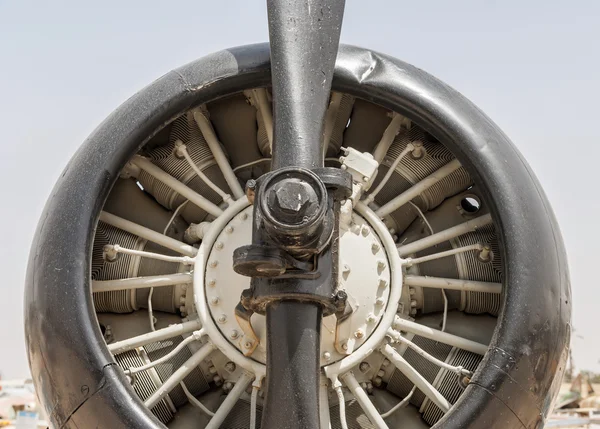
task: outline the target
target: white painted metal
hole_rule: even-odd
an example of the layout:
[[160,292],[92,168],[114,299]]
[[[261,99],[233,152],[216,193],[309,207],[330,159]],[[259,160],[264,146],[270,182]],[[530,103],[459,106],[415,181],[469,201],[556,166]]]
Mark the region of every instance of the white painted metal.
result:
[[340,377],[352,393],[371,422],[378,429],[388,429],[387,425],[369,398],[367,394],[359,384],[352,372],[348,372]]
[[108,346],[109,351],[114,355],[118,354],[159,341],[165,340],[171,338],[195,331],[201,328],[200,320],[191,320],[179,324],[173,325],[148,333],[110,344]]
[[350,355],[340,361],[327,366],[324,369],[327,376],[334,384],[337,379],[337,376],[350,370],[358,364],[380,346],[384,339],[388,329],[392,324],[397,313],[398,307],[402,292],[403,279],[402,278],[402,260],[395,249],[396,245],[387,228],[374,212],[363,203],[359,201],[355,209],[371,226],[381,241],[385,249],[389,266],[391,271],[391,278],[389,286],[389,297],[380,321],[377,327],[366,341]]
[[[389,285],[391,276],[385,248],[370,224],[361,216],[354,212],[351,225],[340,225],[340,242],[339,259],[341,268],[338,274],[340,287],[349,295],[354,311],[336,330],[337,319],[334,314],[323,319],[321,333],[321,365],[326,365],[341,359],[365,342],[378,325],[389,296]],[[242,291],[250,287],[250,278],[241,276],[234,271],[230,262],[236,249],[251,242],[252,230],[252,207],[248,207],[234,217],[219,234],[210,252],[205,277],[208,306],[213,320],[217,320],[217,326],[221,334],[240,351],[247,354],[249,349],[245,347],[247,338],[240,334],[244,331],[235,317],[235,309]],[[262,363],[266,363],[266,329],[264,317],[254,316],[252,320],[252,328],[261,342],[251,353],[251,358]]]
[[404,337],[397,331],[391,329],[387,332],[389,332],[390,336],[394,341],[399,342],[409,347],[419,355],[425,359],[428,360],[438,366],[447,370],[455,373],[458,375],[465,375],[471,378],[472,372],[460,366],[454,366],[447,363],[436,358],[422,349],[411,341]]
[[165,255],[157,253],[138,250],[132,249],[124,248],[117,244],[105,246],[105,252],[114,251],[112,252],[134,255],[144,257],[171,262],[175,262],[182,263],[188,265],[194,265],[194,258],[186,256],[173,256]]
[[345,400],[341,385],[335,388],[335,391],[337,395],[338,399],[339,412],[342,429],[348,429],[345,407]]
[[165,184],[203,210],[216,217],[222,214],[223,212],[219,207],[178,180],[164,171],[153,163],[148,159],[138,155],[133,157],[131,162],[149,174]]
[[99,220],[115,227],[123,230],[160,245],[183,255],[192,257],[197,254],[197,249],[187,244],[145,227],[107,212],[103,210],[100,214]]
[[466,233],[475,231],[480,228],[492,223],[492,218],[490,214],[486,214],[442,231],[405,245],[398,246],[398,252],[402,258],[446,241],[450,240]]
[[238,200],[224,211],[223,215],[214,220],[211,227],[206,234],[203,239],[197,255],[194,273],[194,302],[200,322],[202,326],[211,340],[219,350],[238,366],[256,375],[257,378],[263,378],[266,372],[265,365],[247,357],[242,353],[225,338],[223,337],[211,316],[208,306],[206,293],[205,272],[211,250],[217,238],[220,233],[234,216],[250,205],[246,195]]
[[251,397],[250,410],[250,429],[256,429],[257,411],[257,399],[259,390],[259,386],[253,386],[252,389]]
[[413,286],[442,289],[478,292],[485,292],[489,293],[500,294],[502,290],[502,284],[489,282],[475,281],[460,279],[454,279],[424,276],[408,275],[404,279],[405,285]]
[[194,118],[210,149],[222,173],[234,196],[237,200],[245,194],[226,156],[209,120],[201,110],[197,109],[193,112]]
[[376,214],[380,217],[385,217],[404,205],[420,194],[446,177],[462,166],[457,159],[454,159],[401,194],[397,196],[376,211]]
[[407,123],[407,119],[401,115],[394,112],[392,115],[392,119],[384,132],[373,153],[373,156],[378,163],[382,162],[384,158],[392,144],[396,136],[399,132],[403,124]]
[[397,411],[398,410],[405,407],[410,401],[413,395],[416,390],[416,384],[411,390],[407,396],[401,400],[401,401],[388,411],[382,414],[381,415],[383,419],[387,418]]
[[393,348],[388,344],[387,344],[379,349],[401,373],[402,372],[407,378],[445,413],[450,409],[451,405],[442,395]]
[[180,139],[175,142],[175,150],[176,154],[183,157],[188,163],[192,169],[200,179],[223,199],[223,201],[229,205],[231,201],[231,196],[225,192],[220,188],[203,173],[194,162],[190,156],[188,152],[186,147]]
[[320,419],[321,429],[331,429],[330,408],[329,404],[328,379],[321,374],[320,379],[319,405]]
[[417,258],[406,258],[404,266],[409,267],[418,264],[454,255],[474,250],[482,250],[484,246],[480,243],[476,244],[460,247],[445,251],[432,254]]
[[152,361],[140,367],[133,367],[129,368],[124,371],[127,374],[131,375],[147,370],[165,362],[177,355],[177,354],[191,343],[196,340],[200,340],[205,333],[201,330],[195,331],[189,336],[185,338],[172,350],[169,353],[154,361]]
[[148,408],[152,408],[159,402],[193,370],[215,350],[215,346],[210,342],[207,342],[173,373],[144,403]]
[[194,396],[189,390],[183,381],[180,384],[180,385],[186,396],[189,402],[194,406],[199,409],[207,415],[212,417],[213,415],[214,417],[214,412],[211,411]]
[[376,189],[371,192],[364,200],[364,203],[368,205],[374,200],[377,195],[384,187],[392,176],[398,165],[405,156],[410,152],[414,150],[414,146],[409,143],[406,147],[393,162],[390,167],[383,179],[381,180]]
[[134,289],[159,287],[183,284],[187,284],[192,282],[192,277],[191,273],[179,273],[175,274],[170,274],[151,276],[100,281],[96,280],[92,280],[92,293]]
[[488,351],[488,345],[483,344],[454,335],[430,328],[415,322],[396,317],[393,324],[394,329],[413,333],[417,335],[459,348],[476,354],[483,355]]
[[220,406],[208,424],[204,429],[218,429],[221,425],[239,399],[242,394],[254,378],[254,376],[244,372],[242,374],[236,382],[234,386]]

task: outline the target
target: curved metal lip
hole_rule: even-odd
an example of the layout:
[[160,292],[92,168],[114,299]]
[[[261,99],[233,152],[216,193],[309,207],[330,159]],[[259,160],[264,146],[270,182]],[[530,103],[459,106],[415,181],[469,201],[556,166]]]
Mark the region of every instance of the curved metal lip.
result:
[[[540,392],[549,391],[568,335],[570,312],[568,276],[561,238],[553,214],[535,177],[507,137],[475,106],[460,94],[426,73],[401,61],[365,49],[349,46],[340,46],[332,88],[378,104],[405,115],[436,137],[453,152],[479,185],[494,197],[489,203],[505,252],[506,284],[502,311],[490,347],[471,386],[482,386],[490,395],[469,399],[468,408],[473,412],[501,394],[503,381],[533,375],[538,393],[532,397],[527,388],[518,386],[523,394],[512,399],[511,404],[523,398],[523,407],[534,405],[546,414],[550,404]],[[78,351],[69,351],[69,359],[80,357],[88,362],[87,377],[100,383],[103,369],[114,362],[99,332],[91,298],[89,261],[94,228],[101,208],[126,161],[147,141],[177,116],[195,106],[244,89],[269,85],[270,77],[268,43],[233,48],[213,54],[170,72],[128,100],[100,125],[75,155],[56,186],[42,216],[33,245],[28,271],[26,295],[26,329],[29,338],[43,338],[49,323],[62,344],[85,338]],[[72,384],[53,379],[46,367],[68,363],[46,342],[28,341],[28,354],[37,386],[55,402],[45,404],[52,418],[66,422],[90,397],[75,400],[68,395]],[[69,281],[62,285],[59,279],[51,286],[70,288],[69,302],[78,310],[70,322],[74,324],[67,329],[62,319],[52,316],[55,288],[39,287],[41,279],[52,278],[50,268],[40,262],[38,245],[59,246],[70,270]],[[560,310],[558,317],[545,323],[525,308],[529,297],[538,296],[539,287],[527,289],[523,284],[532,278],[544,282],[548,293],[538,300],[539,312]],[[52,210],[72,211],[85,221],[69,225],[70,234],[86,239],[65,246],[64,220]],[[127,386],[132,396],[130,406],[132,415],[151,414]],[[512,217],[524,208],[542,220],[532,225]],[[532,255],[522,232],[528,230],[528,237],[537,237],[541,253]],[[497,165],[500,159],[510,161],[512,178],[507,180],[505,171]],[[103,168],[80,174],[92,161]],[[68,195],[90,193],[79,201],[72,201]],[[520,333],[519,345],[525,340],[530,350],[518,349],[516,338]],[[547,354],[541,366],[532,361],[542,353]],[[462,412],[457,421],[469,421]],[[86,255],[86,263],[80,263],[82,253]],[[482,368],[491,373],[484,376]],[[453,411],[461,405],[460,399]]]

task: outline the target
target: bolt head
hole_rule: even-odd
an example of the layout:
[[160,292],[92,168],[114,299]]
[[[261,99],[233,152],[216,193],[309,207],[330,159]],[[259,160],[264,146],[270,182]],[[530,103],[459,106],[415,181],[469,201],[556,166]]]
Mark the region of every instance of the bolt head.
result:
[[362,362],[359,367],[360,371],[364,373],[366,373],[370,368],[370,364],[367,362]]
[[381,377],[376,377],[373,381],[373,385],[376,387],[380,387],[383,381]]
[[216,297],[212,297],[210,301],[212,305],[217,305],[219,302],[219,297],[215,296]]
[[231,331],[230,336],[231,339],[236,339],[240,336],[239,335],[238,331],[234,329],[234,330]]
[[357,339],[362,339],[364,336],[364,332],[360,329],[356,331],[355,334],[354,334]]
[[287,178],[275,183],[267,192],[267,203],[270,211],[274,219],[285,225],[295,225],[310,224],[320,211],[320,198],[313,186],[305,181],[295,178]]
[[325,352],[323,353],[323,357],[326,361],[330,361],[331,359],[331,354],[329,352]]
[[222,324],[226,323],[227,319],[226,315],[225,314],[221,314],[223,315],[220,315],[217,321]]

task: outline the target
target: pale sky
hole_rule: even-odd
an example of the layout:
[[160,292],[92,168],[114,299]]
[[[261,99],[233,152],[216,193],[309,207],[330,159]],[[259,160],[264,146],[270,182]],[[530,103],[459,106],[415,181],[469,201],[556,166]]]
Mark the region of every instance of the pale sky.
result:
[[[568,250],[573,291],[575,337],[573,342],[576,367],[600,371],[600,341],[596,340],[600,310],[599,253],[600,235],[600,119],[600,2],[596,1],[422,1],[347,1],[341,41],[384,52],[416,65],[448,83],[476,103],[510,136],[537,173],[558,217]],[[233,46],[268,40],[265,1],[114,1],[92,2],[70,1],[37,2],[0,0],[0,272],[0,372],[4,378],[28,377],[23,328],[23,286],[29,247],[43,206],[62,169],[88,134],[115,108],[140,88],[172,69],[211,52]]]

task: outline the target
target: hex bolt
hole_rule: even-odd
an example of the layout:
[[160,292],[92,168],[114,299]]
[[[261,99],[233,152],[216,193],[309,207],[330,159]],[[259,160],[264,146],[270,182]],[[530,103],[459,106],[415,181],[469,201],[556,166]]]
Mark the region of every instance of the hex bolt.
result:
[[367,388],[367,383],[365,382],[361,382],[360,385],[362,389],[366,390]]
[[256,191],[256,187],[257,185],[255,180],[251,179],[246,182],[246,195],[248,199],[251,204],[254,204],[255,195]]
[[377,373],[378,378],[379,377],[383,377],[385,375],[385,371],[381,370],[380,369]]
[[226,315],[224,314],[223,314],[219,316],[218,321],[221,325],[222,324],[226,323],[227,319]]
[[391,362],[386,358],[387,359],[384,359],[382,363],[382,367],[386,368],[387,367],[389,366]]
[[492,260],[491,247],[488,245],[484,245],[478,255],[479,262],[480,261],[486,263],[486,262],[490,262]]
[[273,185],[270,190],[268,198],[274,209],[285,215],[302,216],[312,214],[318,208],[319,202],[319,197],[313,188],[310,184],[300,180],[290,179],[283,179]]
[[368,372],[370,369],[370,364],[367,362],[361,362],[361,364],[359,366],[360,371],[364,373]]
[[358,339],[362,339],[364,336],[364,332],[360,329],[358,330],[354,333],[354,336]]
[[369,323],[373,323],[377,320],[376,316],[372,313],[369,313],[369,314],[366,319],[366,322]]
[[419,141],[416,141],[411,143],[412,147],[413,145],[413,150],[411,151],[411,155],[413,159],[418,159],[422,158],[425,154],[425,151],[423,147],[423,143]]
[[372,394],[373,390],[373,384],[371,382],[367,382],[367,386],[366,390],[368,394]]
[[326,351],[326,352],[323,353],[323,357],[326,361],[330,361],[331,359],[331,353],[330,353]]
[[376,377],[373,381],[373,385],[376,387],[380,387],[383,381],[381,377]]

